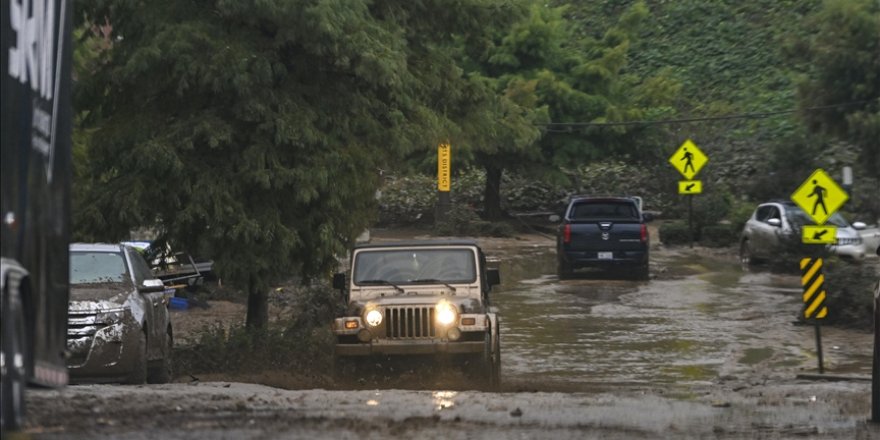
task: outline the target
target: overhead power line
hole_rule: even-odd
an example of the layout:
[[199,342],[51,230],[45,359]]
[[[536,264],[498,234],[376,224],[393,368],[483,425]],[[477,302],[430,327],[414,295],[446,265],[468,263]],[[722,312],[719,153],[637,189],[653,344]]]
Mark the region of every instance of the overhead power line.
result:
[[638,121],[604,122],[571,122],[534,124],[545,127],[550,131],[559,132],[564,132],[569,130],[557,130],[562,128],[591,127],[621,126],[675,124],[699,122],[740,119],[760,119],[785,114],[790,114],[802,111],[820,111],[862,104],[873,101],[874,100],[864,100],[823,106],[809,107],[798,110],[788,110],[768,112],[734,114],[730,115],[712,116],[688,118],[657,120],[650,121],[646,120]]

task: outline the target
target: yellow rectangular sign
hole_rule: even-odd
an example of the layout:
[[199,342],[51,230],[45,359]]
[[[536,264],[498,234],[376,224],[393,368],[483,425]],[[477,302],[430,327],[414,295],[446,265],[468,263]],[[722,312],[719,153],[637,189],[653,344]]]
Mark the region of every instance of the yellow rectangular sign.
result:
[[836,240],[836,226],[826,226],[804,225],[802,231],[802,242],[805,244],[833,244]]
[[438,187],[438,191],[445,192],[449,192],[451,187],[451,147],[449,143],[446,143],[438,145],[438,172],[437,176]]
[[688,180],[684,181],[678,181],[678,190],[679,194],[687,195],[698,194],[702,194],[702,182],[698,180]]

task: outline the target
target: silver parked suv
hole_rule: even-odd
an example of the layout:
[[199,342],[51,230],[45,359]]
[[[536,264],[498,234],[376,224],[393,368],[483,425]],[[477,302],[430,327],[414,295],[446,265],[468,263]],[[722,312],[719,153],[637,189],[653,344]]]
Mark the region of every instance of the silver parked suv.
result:
[[[809,216],[799,207],[791,202],[783,201],[760,204],[746,223],[740,237],[740,257],[743,264],[751,264],[764,260],[778,259],[786,243],[799,243],[801,239],[801,230],[804,225],[814,224]],[[858,222],[851,224],[838,213],[834,213],[826,223],[837,228],[837,235],[834,244],[828,245],[829,252],[854,261],[861,261],[865,256],[865,250],[859,231],[866,227],[865,223]]]

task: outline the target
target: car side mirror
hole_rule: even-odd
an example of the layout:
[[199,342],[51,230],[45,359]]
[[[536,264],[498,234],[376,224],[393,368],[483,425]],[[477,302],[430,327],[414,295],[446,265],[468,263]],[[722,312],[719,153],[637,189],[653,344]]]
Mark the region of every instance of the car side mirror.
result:
[[644,222],[652,222],[654,219],[654,215],[651,213],[643,213],[642,216]]
[[333,275],[333,279],[332,284],[334,289],[343,290],[346,288],[346,279],[344,273],[337,273]]
[[772,226],[776,227],[780,227],[782,224],[781,220],[777,218],[772,218],[767,220],[767,223]]
[[558,215],[554,215],[556,214],[549,216],[549,218],[548,218],[550,222],[555,223],[559,222],[561,219],[562,218]]
[[857,230],[862,230],[866,229],[867,225],[863,222],[857,221],[852,224],[852,227]]
[[500,277],[500,273],[498,269],[487,269],[486,273],[487,279],[487,283],[491,286],[499,285],[501,282]]
[[165,285],[161,280],[157,279],[148,279],[144,281],[138,289],[140,293],[148,293],[163,292],[165,289]]

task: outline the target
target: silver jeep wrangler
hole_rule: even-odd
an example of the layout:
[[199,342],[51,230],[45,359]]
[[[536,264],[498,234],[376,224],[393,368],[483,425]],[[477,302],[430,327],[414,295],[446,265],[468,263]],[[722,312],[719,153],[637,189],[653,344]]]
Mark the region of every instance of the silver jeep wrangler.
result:
[[347,312],[334,320],[333,331],[336,336],[335,354],[338,364],[354,357],[379,356],[436,355],[442,354],[463,355],[472,358],[490,387],[497,388],[500,383],[500,346],[498,317],[490,309],[489,294],[492,286],[500,283],[499,271],[486,268],[486,257],[474,240],[430,240],[358,245],[353,251],[349,276],[339,273],[334,276],[333,287],[346,291]]

